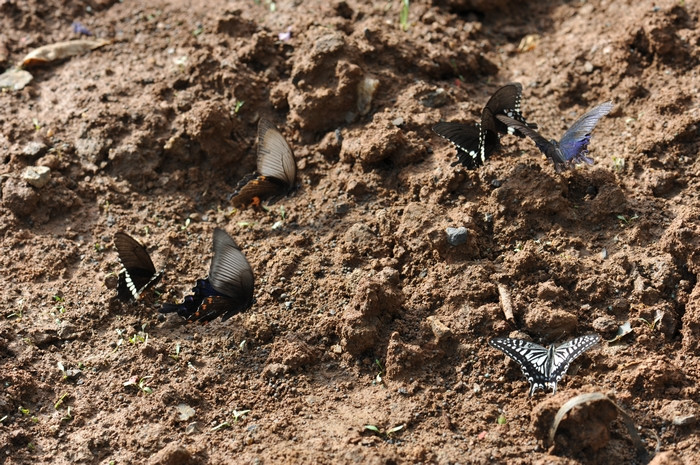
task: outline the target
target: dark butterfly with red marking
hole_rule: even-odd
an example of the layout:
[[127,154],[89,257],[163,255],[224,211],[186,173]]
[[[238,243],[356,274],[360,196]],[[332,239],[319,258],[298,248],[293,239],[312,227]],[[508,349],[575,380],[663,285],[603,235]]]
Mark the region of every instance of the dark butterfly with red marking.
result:
[[558,345],[552,345],[547,348],[535,343],[520,339],[510,338],[494,338],[489,341],[489,345],[504,352],[508,356],[520,364],[523,373],[530,383],[529,395],[532,396],[537,389],[545,389],[550,386],[556,394],[557,384],[566,373],[571,362],[599,342],[601,338],[598,334],[589,334],[568,341]]
[[123,301],[138,300],[144,291],[158,283],[162,277],[164,270],[157,272],[150,256],[143,245],[127,234],[123,232],[117,232],[114,237],[114,243],[118,253],[118,257],[122,267],[118,276],[118,298]]
[[261,118],[258,125],[257,173],[246,177],[239,183],[240,189],[233,195],[232,204],[237,208],[245,208],[251,205],[259,206],[261,201],[268,198],[274,201],[278,197],[290,193],[295,187],[297,166],[292,149],[283,136],[273,124],[265,119]]
[[593,164],[593,160],[587,156],[592,131],[600,119],[611,111],[613,107],[612,102],[606,102],[589,111],[572,124],[559,141],[553,139],[548,141],[536,131],[525,125],[521,122],[504,115],[497,115],[497,119],[510,127],[520,131],[532,139],[542,153],[554,162],[555,170],[559,172],[576,164],[584,162],[588,164]]
[[234,240],[222,229],[215,228],[213,236],[213,254],[208,279],[198,279],[191,295],[186,296],[183,302],[179,304],[163,304],[159,312],[164,313],[176,312],[189,321],[209,322],[222,315],[222,322],[236,314],[244,311],[254,304],[254,277],[250,265]]
[[473,125],[467,125],[460,122],[438,122],[432,130],[442,137],[450,141],[457,149],[458,160],[452,163],[452,167],[460,163],[468,169],[473,169],[484,164],[491,154],[498,149],[500,142],[499,134],[512,134],[523,138],[523,133],[511,127],[495,118],[499,115],[505,115],[518,121],[530,128],[537,128],[536,124],[526,122],[522,115],[520,105],[523,86],[519,83],[510,83],[498,89],[491,97],[482,111],[480,122]]

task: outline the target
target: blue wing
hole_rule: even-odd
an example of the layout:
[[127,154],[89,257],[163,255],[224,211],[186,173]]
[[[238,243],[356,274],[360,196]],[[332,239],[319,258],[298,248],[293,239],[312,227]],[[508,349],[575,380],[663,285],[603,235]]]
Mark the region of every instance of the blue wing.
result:
[[576,163],[585,162],[591,165],[594,161],[587,157],[588,149],[592,131],[595,127],[600,119],[611,111],[613,107],[612,102],[606,102],[589,111],[577,120],[565,133],[559,142],[559,148],[566,161]]

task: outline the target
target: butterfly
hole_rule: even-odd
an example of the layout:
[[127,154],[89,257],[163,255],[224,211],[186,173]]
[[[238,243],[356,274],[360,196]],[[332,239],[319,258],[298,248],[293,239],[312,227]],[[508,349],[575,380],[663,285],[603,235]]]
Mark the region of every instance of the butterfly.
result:
[[460,163],[468,169],[473,169],[484,164],[489,157],[499,146],[500,141],[499,134],[512,134],[523,138],[523,133],[516,128],[507,125],[495,118],[499,115],[505,115],[521,123],[529,128],[537,128],[536,124],[526,122],[521,113],[520,107],[522,88],[521,83],[510,83],[498,89],[491,97],[482,111],[480,122],[473,125],[466,125],[460,122],[439,122],[432,128],[434,132],[450,141],[457,149],[458,160],[452,163],[452,167]]
[[606,102],[589,111],[581,117],[565,132],[560,141],[552,140],[548,141],[536,131],[517,120],[506,115],[497,115],[496,118],[501,122],[521,132],[531,138],[542,153],[553,161],[558,173],[574,164],[584,162],[588,164],[593,164],[593,160],[587,156],[592,131],[600,119],[611,111],[613,107],[612,102]]
[[508,356],[520,364],[523,373],[530,383],[529,395],[532,396],[537,389],[545,390],[550,387],[556,392],[557,384],[566,373],[571,362],[600,341],[600,336],[596,334],[590,334],[570,340],[559,345],[552,345],[547,348],[535,343],[520,339],[508,338],[494,338],[489,341],[489,345],[504,352]]
[[251,205],[258,207],[262,199],[289,194],[295,187],[297,167],[293,152],[286,140],[273,124],[266,119],[260,118],[258,126],[257,173],[246,177],[239,183],[240,187],[231,200],[234,207],[243,209]]
[[114,242],[122,268],[119,273],[117,290],[119,299],[123,301],[137,300],[141,297],[142,292],[158,283],[162,277],[164,270],[157,272],[150,256],[143,245],[127,234],[123,232],[117,232],[114,237]]
[[249,308],[254,302],[254,276],[250,265],[234,240],[223,230],[223,229],[215,228],[213,235],[213,256],[209,272],[208,279],[198,279],[191,295],[186,296],[183,302],[179,304],[163,304],[159,312],[164,313],[176,312],[190,322],[194,321],[209,322],[222,315],[222,321],[226,321],[232,316]]

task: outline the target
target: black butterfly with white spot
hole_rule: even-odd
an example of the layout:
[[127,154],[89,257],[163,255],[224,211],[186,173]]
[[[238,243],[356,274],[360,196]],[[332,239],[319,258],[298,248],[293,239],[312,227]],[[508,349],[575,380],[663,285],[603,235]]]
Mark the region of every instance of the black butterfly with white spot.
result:
[[118,298],[123,301],[138,300],[144,291],[158,283],[163,275],[163,270],[157,272],[150,256],[143,245],[127,234],[123,232],[117,232],[114,237],[114,243],[118,253],[118,257],[122,267],[118,276]]
[[504,115],[522,123],[529,128],[537,128],[537,124],[527,123],[521,113],[520,107],[522,91],[522,85],[518,83],[510,83],[498,89],[491,97],[482,111],[480,122],[473,125],[467,125],[460,122],[439,122],[432,128],[434,132],[450,141],[457,149],[458,161],[453,162],[452,167],[460,163],[468,169],[473,169],[484,164],[491,154],[499,147],[500,139],[499,134],[512,134],[523,137],[521,132],[496,119],[497,115]]
[[540,151],[553,161],[557,172],[561,171],[578,163],[593,164],[593,160],[587,156],[592,131],[600,119],[611,111],[613,107],[612,102],[606,102],[589,111],[572,124],[570,128],[565,132],[560,141],[546,139],[538,132],[519,121],[506,115],[497,115],[496,118],[502,123],[523,133],[532,139]]
[[192,295],[188,295],[181,304],[163,304],[159,312],[164,313],[176,312],[189,321],[209,322],[222,315],[222,322],[239,313],[245,311],[254,303],[254,277],[250,265],[234,240],[223,230],[223,229],[215,228],[213,236],[213,255],[208,278],[197,280]]
[[295,185],[297,166],[293,151],[284,137],[274,125],[268,120],[261,118],[258,125],[257,172],[243,178],[237,187],[237,191],[231,200],[234,207],[243,209],[251,205],[258,207],[263,199],[269,198],[273,200],[277,197],[288,194],[295,189]]
[[549,387],[556,393],[557,384],[566,373],[571,362],[590,348],[599,343],[601,337],[597,334],[589,334],[568,341],[558,345],[552,345],[547,348],[535,343],[520,339],[508,338],[494,338],[489,341],[489,345],[504,352],[508,356],[520,364],[523,373],[530,383],[529,395],[532,396],[537,389],[545,390]]

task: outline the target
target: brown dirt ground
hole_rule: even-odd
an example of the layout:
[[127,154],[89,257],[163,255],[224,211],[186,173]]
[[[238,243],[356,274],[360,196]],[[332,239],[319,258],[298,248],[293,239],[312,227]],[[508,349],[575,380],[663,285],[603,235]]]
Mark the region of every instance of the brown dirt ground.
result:
[[[543,441],[555,410],[581,392],[603,391],[631,415],[649,452],[659,447],[656,463],[700,463],[699,404],[700,311],[699,78],[698,4],[687,0],[539,2],[444,0],[410,2],[409,31],[399,29],[400,1],[187,1],[153,2],[0,0],[0,64],[6,69],[35,47],[73,38],[72,20],[114,43],[84,55],[30,70],[35,78],[24,90],[0,92],[0,170],[1,182],[0,463],[642,463],[616,411],[583,408],[561,427],[555,450]],[[504,137],[502,150],[475,172],[451,167],[455,151],[429,129],[440,119],[474,121],[490,93],[511,80],[524,83],[523,113],[548,136],[558,137],[578,114],[609,99],[616,109],[597,126],[591,146],[595,164],[558,175],[530,141]],[[257,305],[223,323],[184,326],[178,317],[157,314],[158,302],[178,300],[208,270],[213,228],[221,225],[241,244],[255,272]],[[555,396],[539,393],[530,400],[520,369],[486,344],[487,338],[516,331],[545,344],[596,331],[609,340],[626,320],[634,331],[615,344],[605,342],[577,360]],[[254,168],[256,122],[262,114],[277,123],[294,148],[299,164],[299,191],[263,212],[232,210],[229,201],[235,182]],[[145,243],[166,277],[141,303],[117,302],[113,275],[119,268],[111,237],[122,229]],[[51,180],[39,189],[20,176],[27,166],[49,166]],[[372,102],[358,107],[358,85],[371,77],[379,82]],[[511,294],[516,321],[506,322],[499,300],[499,283]],[[454,247],[446,243],[446,227],[467,227],[468,243]],[[538,34],[531,50],[517,51],[522,38]],[[124,382],[142,378],[150,394]],[[364,425],[374,425],[385,434],[363,432]],[[195,410],[180,420],[181,403]]]

